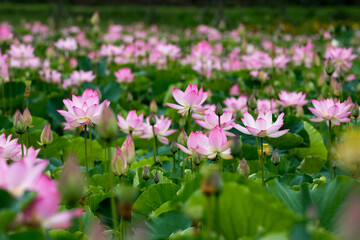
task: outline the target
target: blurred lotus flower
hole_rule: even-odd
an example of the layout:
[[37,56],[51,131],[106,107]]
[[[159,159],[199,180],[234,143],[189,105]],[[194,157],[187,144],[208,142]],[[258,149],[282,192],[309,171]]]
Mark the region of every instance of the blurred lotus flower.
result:
[[97,131],[98,131],[100,138],[105,140],[109,142],[116,137],[118,133],[117,129],[118,129],[115,115],[114,114],[110,107],[105,107],[102,112],[100,119],[99,119]]
[[269,111],[276,113],[280,111],[277,108],[277,104],[276,100],[272,99],[270,100],[266,99],[260,100],[262,99],[257,99],[257,107],[256,112],[259,113],[261,112],[265,113]]
[[[325,58],[328,59],[330,58],[334,63],[336,67],[335,69],[338,71],[341,68],[346,71],[350,70],[352,66],[352,62],[357,56],[356,54],[352,54],[353,49],[351,48],[344,48],[336,47],[334,48],[328,48],[326,49]],[[337,76],[336,74],[333,76]]]
[[302,106],[308,103],[308,102],[306,99],[305,101],[306,95],[301,92],[298,93],[294,92],[281,91],[279,94],[280,101],[277,101],[278,103],[284,107],[295,107]]
[[11,40],[13,37],[13,35],[11,31],[6,23],[2,23],[1,25],[0,23],[0,43],[6,41]]
[[209,132],[209,137],[208,137],[204,134],[200,134],[196,137],[199,147],[196,151],[210,159],[215,159],[218,155],[224,159],[231,159],[232,157],[230,154],[230,149],[231,141],[228,141],[225,133],[224,130],[217,126]]
[[79,71],[74,71],[71,73],[69,78],[64,80],[63,87],[66,88],[73,85],[77,86],[84,82],[92,82],[96,77],[93,73],[93,71],[85,71],[81,70]]
[[230,111],[235,114],[241,113],[242,114],[246,109],[247,111],[247,97],[245,96],[241,96],[236,99],[235,97],[227,98],[223,101],[226,106],[225,111]]
[[13,196],[17,197],[21,197],[26,190],[31,190],[31,188],[35,183],[36,179],[38,179],[46,167],[48,163],[47,161],[37,158],[37,154],[39,153],[40,149],[36,150],[31,147],[27,150],[27,154],[19,161],[14,162],[9,165],[4,161],[0,161],[0,187],[10,192]]
[[73,129],[82,125],[89,125],[91,126],[98,123],[100,117],[105,106],[109,106],[110,101],[106,100],[99,105],[99,98],[96,90],[86,89],[82,95],[83,96],[78,96],[72,95],[72,101],[68,99],[64,99],[63,101],[68,111],[62,110],[57,110],[65,119],[68,122],[64,123],[65,129]]
[[117,115],[118,121],[118,126],[120,127],[120,131],[124,132],[125,133],[135,135],[140,135],[143,125],[143,113],[142,113],[138,116],[137,117],[136,110],[130,110],[128,114],[125,120],[122,116],[118,115],[120,114]]
[[[174,130],[169,130],[172,120],[166,117],[166,119],[163,114],[162,116],[161,114],[160,118],[156,116],[153,118],[157,121],[156,122],[154,126],[155,130],[155,134],[160,142],[168,146],[169,142],[169,141],[166,137],[172,134],[178,130],[172,129]],[[150,139],[154,137],[152,126],[150,123],[150,117],[146,117],[146,121],[142,126],[142,134],[139,138],[145,138]]]
[[75,51],[77,48],[77,43],[75,38],[67,37],[69,38],[64,39],[60,39],[54,44],[56,48],[57,48],[64,51]]
[[[209,130],[214,129],[215,127],[219,125],[219,119],[218,115],[215,114],[215,112],[210,112],[204,116],[204,121],[200,120],[195,120],[196,123],[202,127]],[[232,112],[226,112],[220,116],[220,126],[225,132],[227,136],[234,136],[234,134],[227,132],[228,130],[232,129],[236,118],[232,118],[233,114]]]
[[178,109],[178,113],[179,113],[183,116],[187,116],[188,112],[192,110],[197,113],[198,112],[202,112],[203,110],[201,106],[205,101],[207,98],[208,94],[207,92],[203,92],[203,88],[201,87],[199,91],[198,88],[196,84],[189,84],[189,85],[184,92],[178,89],[174,88],[173,91],[173,96],[175,100],[179,105],[171,103],[166,103],[166,105],[172,108],[177,109]]
[[18,45],[12,44],[9,51],[8,52],[10,56],[10,66],[11,66],[15,68],[26,68],[28,67],[33,68],[37,68],[39,67],[41,63],[39,58],[35,57],[34,53],[34,48],[30,45],[26,45],[22,44]]
[[359,149],[360,139],[360,131],[358,130],[353,130],[351,131],[347,131],[344,135],[340,142],[337,143],[336,149],[339,156],[337,163],[341,166],[347,168],[353,172],[355,177],[356,176],[356,172],[358,167],[360,163],[360,153]]
[[53,137],[51,129],[49,123],[47,123],[44,128],[40,136],[40,142],[38,142],[39,145],[43,145],[45,146],[49,144],[53,141]]
[[283,124],[283,119],[284,113],[281,113],[278,118],[273,124],[272,121],[272,113],[273,112],[269,111],[265,114],[262,112],[260,112],[256,120],[256,122],[250,113],[246,112],[244,114],[244,118],[241,119],[245,127],[242,126],[238,124],[234,125],[235,128],[241,132],[245,134],[261,137],[266,137],[275,138],[279,137],[283,135],[289,131],[289,129],[279,131]]
[[337,224],[338,228],[337,229],[340,234],[339,236],[341,239],[352,240],[358,240],[360,235],[360,229],[358,224],[360,220],[360,197],[358,193],[357,194],[351,193],[347,198],[344,204],[343,205],[341,213],[340,211],[340,215],[337,219]]
[[267,75],[269,74],[263,71],[253,70],[255,71],[251,71],[250,74],[253,78],[258,80],[262,82],[264,82],[269,79],[271,78]]
[[250,174],[250,167],[249,167],[245,158],[242,158],[242,159],[239,164],[237,168],[237,171],[240,176],[241,177],[248,178],[248,177]]
[[184,129],[182,129],[178,137],[177,142],[178,144],[185,145],[187,143],[188,137],[187,133],[186,132]]
[[24,113],[23,111],[23,116],[28,130],[31,126],[32,122],[32,117],[30,112],[28,108],[25,108]]
[[99,13],[96,11],[92,16],[90,20],[91,24],[96,25],[99,23],[100,19]]
[[310,119],[308,120],[315,122],[320,122],[324,120],[329,120],[334,125],[340,125],[341,122],[347,122],[352,121],[348,117],[351,113],[352,112],[348,110],[352,108],[352,104],[346,104],[346,102],[340,103],[340,101],[335,102],[332,98],[330,98],[320,101],[313,99],[312,102],[315,108],[309,107],[307,108],[318,118]]
[[130,68],[122,68],[115,72],[114,71],[115,78],[116,76],[116,81],[121,83],[124,82],[133,82],[135,74],[132,74]]
[[4,132],[0,136],[0,150],[1,152],[0,157],[0,161],[5,160],[5,161],[10,160],[12,160],[17,161],[21,159],[21,147],[19,143],[17,143],[18,139],[15,139],[11,140],[12,136],[12,134],[8,135],[7,139]]
[[52,180],[52,179],[45,175],[40,175],[33,183],[29,189],[37,193],[35,200],[24,210],[24,214],[20,216],[21,221],[26,225],[35,226],[41,226],[47,228],[67,228],[71,226],[71,219],[82,215],[83,210],[79,209],[68,211],[57,212],[60,205],[60,195],[59,195],[57,183]]
[[240,94],[240,89],[238,85],[236,84],[235,84],[230,88],[229,93],[231,96],[239,96]]
[[156,114],[158,110],[157,105],[155,99],[152,99],[152,100],[149,107],[150,108],[150,112]]

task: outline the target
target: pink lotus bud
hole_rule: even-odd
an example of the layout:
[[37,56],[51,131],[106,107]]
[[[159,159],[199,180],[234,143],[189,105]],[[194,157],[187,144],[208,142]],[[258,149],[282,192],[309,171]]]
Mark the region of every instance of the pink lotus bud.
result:
[[131,135],[128,135],[128,136],[122,146],[121,149],[128,165],[131,165],[135,160],[135,148],[133,140]]
[[341,83],[337,82],[335,78],[333,78],[331,82],[331,89],[334,95],[336,96],[340,96],[342,91],[342,87]]
[[118,130],[118,128],[116,118],[113,112],[109,107],[105,107],[102,112],[101,116],[99,120],[97,129],[99,134],[100,138],[104,139],[109,142],[110,141],[117,136]]
[[76,68],[78,64],[76,58],[71,58],[70,61],[70,67],[72,68]]
[[21,134],[25,133],[26,129],[27,129],[27,125],[23,116],[19,110],[18,110],[15,112],[13,124],[16,133]]
[[51,129],[49,123],[47,123],[44,128],[41,134],[40,138],[40,142],[38,142],[39,145],[43,145],[45,146],[49,144],[53,141],[53,137]]
[[153,113],[157,113],[158,108],[157,107],[156,101],[153,99],[150,104],[150,112]]
[[236,84],[232,86],[229,91],[229,94],[233,96],[239,96],[240,94],[240,89],[238,85]]
[[97,25],[98,24],[100,20],[99,13],[96,11],[91,18],[90,21],[92,25]]
[[186,146],[188,137],[187,134],[183,128],[179,135],[177,141],[178,143],[184,146]]
[[114,156],[112,160],[112,165],[111,163],[112,170],[115,175],[120,176],[124,175],[127,171],[128,167],[127,162],[120,147],[118,146],[116,149]]
[[248,177],[250,173],[250,169],[245,158],[243,158],[240,162],[237,168],[237,171],[240,176],[246,178]]
[[30,112],[28,108],[26,108],[23,113],[23,116],[28,130],[31,126],[32,122],[32,117]]

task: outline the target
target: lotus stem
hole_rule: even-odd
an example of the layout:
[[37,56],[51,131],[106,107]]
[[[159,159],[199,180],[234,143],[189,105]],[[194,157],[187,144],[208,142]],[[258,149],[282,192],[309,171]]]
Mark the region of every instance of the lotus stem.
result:
[[88,165],[87,150],[87,125],[85,125],[84,130],[84,138],[85,154],[85,159],[86,169],[87,185],[89,189],[89,170]]
[[153,139],[153,150],[154,162],[156,162],[157,150],[157,140],[155,132],[155,130],[154,126],[152,126],[154,138]]
[[262,179],[262,184],[263,188],[265,186],[264,179],[264,161],[263,146],[263,138],[260,138],[261,156],[261,163]]
[[176,174],[176,153],[173,153],[173,167],[174,177],[176,178],[177,177]]
[[192,121],[191,112],[191,108],[189,108],[188,113],[188,132],[187,133],[189,136],[192,130],[192,123],[191,125]]
[[20,134],[21,144],[22,159],[23,157],[24,159],[24,141],[23,134]]
[[327,158],[329,163],[330,171],[330,181],[332,181],[333,177],[332,171],[332,167],[331,152],[331,120],[329,120],[328,129],[328,153]]
[[91,166],[95,167],[95,162],[93,156],[93,149],[92,138],[91,127],[89,127],[89,139],[90,155],[90,161],[93,165]]

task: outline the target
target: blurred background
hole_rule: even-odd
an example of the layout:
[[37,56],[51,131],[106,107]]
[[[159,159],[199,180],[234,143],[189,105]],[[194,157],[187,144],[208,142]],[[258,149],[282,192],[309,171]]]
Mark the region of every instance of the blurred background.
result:
[[329,23],[346,25],[356,29],[359,20],[360,12],[360,0],[320,0],[316,1],[310,0],[301,0],[297,1],[285,0],[272,1],[262,0],[119,0],[37,0],[28,1],[24,0],[0,0],[0,21],[7,21],[11,23],[17,23],[25,19],[29,20],[46,22],[53,18],[59,25],[84,22],[97,10],[100,14],[102,23],[106,24],[110,21],[114,23],[127,24],[140,21],[148,24],[169,25],[183,27],[190,27],[205,24],[225,28],[230,29],[236,27],[240,22],[248,26],[261,27],[265,30],[272,30],[271,26],[282,24],[287,31],[300,31],[315,32],[322,27],[318,25]]

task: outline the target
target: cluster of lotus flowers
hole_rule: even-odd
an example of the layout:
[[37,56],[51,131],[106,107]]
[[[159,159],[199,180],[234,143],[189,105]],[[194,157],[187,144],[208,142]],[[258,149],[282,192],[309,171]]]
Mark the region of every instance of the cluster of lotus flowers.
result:
[[[154,163],[158,157],[158,143],[169,146],[174,155],[174,174],[176,179],[175,153],[180,149],[190,160],[209,159],[219,164],[222,172],[222,160],[236,159],[237,155],[233,147],[241,134],[255,136],[257,149],[260,138],[259,159],[264,172],[263,151],[263,141],[272,138],[281,138],[291,130],[284,127],[285,113],[305,119],[304,108],[314,115],[307,119],[315,123],[325,121],[329,130],[328,161],[332,170],[331,147],[331,128],[358,118],[360,109],[357,102],[349,97],[346,101],[341,94],[342,84],[357,78],[350,69],[360,49],[339,47],[338,42],[332,41],[330,32],[298,41],[288,34],[284,36],[284,40],[296,42],[289,48],[276,46],[272,41],[265,40],[258,46],[247,42],[244,36],[245,28],[242,24],[234,30],[221,32],[214,28],[204,25],[198,26],[194,31],[186,29],[183,34],[189,41],[188,47],[181,47],[181,37],[171,33],[162,33],[156,25],[149,28],[134,26],[110,25],[106,33],[94,33],[99,42],[93,44],[85,29],[74,26],[62,29],[60,39],[48,26],[38,23],[27,23],[23,26],[30,34],[16,35],[13,27],[6,23],[0,24],[0,43],[8,44],[8,49],[0,54],[0,79],[7,83],[11,82],[12,77],[22,71],[27,76],[34,74],[47,83],[56,85],[72,98],[63,99],[63,108],[57,108],[57,112],[64,118],[64,133],[84,131],[86,156],[87,130],[95,128],[97,136],[110,145],[120,132],[127,136],[121,146],[117,146],[109,164],[114,175],[124,177],[137,159],[135,139],[145,139],[154,141]],[[80,207],[60,212],[61,198],[58,183],[47,175],[46,170],[49,160],[38,158],[40,150],[24,146],[23,136],[31,126],[32,120],[28,108],[22,113],[17,111],[14,116],[14,131],[20,135],[19,139],[4,133],[0,135],[0,188],[9,192],[17,200],[29,192],[36,192],[36,198],[16,218],[13,225],[38,226],[46,228],[68,228],[71,224],[71,220],[82,215],[84,211]],[[143,68],[161,70],[187,66],[199,75],[198,80],[190,81],[180,90],[180,84],[172,85],[165,103],[166,111],[158,113],[156,100],[151,101],[148,115],[132,106],[115,115],[112,109],[117,109],[106,95],[101,96],[100,89],[86,85],[97,81],[99,73],[79,67],[81,63],[76,52],[81,53],[89,63],[101,67],[101,62],[108,66],[104,71],[127,93],[131,103],[132,94],[127,88],[145,74],[141,71],[137,72],[127,65]],[[309,91],[296,91],[274,90],[275,84],[264,85],[290,67],[302,67],[310,72],[323,62],[326,66],[319,75],[319,82],[327,84],[326,98],[311,99]],[[207,89],[207,82],[216,78],[217,74],[232,73],[243,70],[258,85],[264,88],[267,98],[259,98],[256,88],[251,95],[245,91],[239,82],[233,83],[221,102],[214,104],[211,91]],[[38,143],[43,149],[53,141],[51,128],[48,122],[42,132]],[[242,175],[248,176],[249,171],[245,158],[238,163],[237,171]],[[46,57],[37,56],[37,42],[47,41]],[[316,51],[313,42],[320,37],[326,44],[322,55]],[[169,112],[179,113],[182,123],[176,122]],[[170,143],[169,137],[176,132],[180,132],[177,141]],[[228,47],[221,41],[226,38],[238,46]],[[85,156],[87,177],[89,186],[88,160]],[[92,31],[98,23],[95,17]],[[309,73],[308,79],[316,78]],[[264,187],[264,173],[261,181]],[[273,148],[273,155],[278,154]]]

